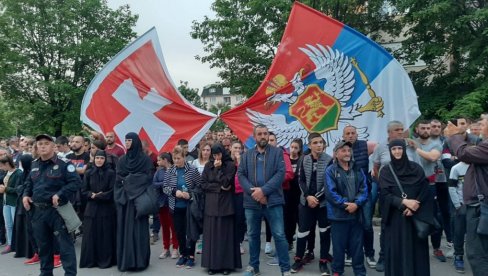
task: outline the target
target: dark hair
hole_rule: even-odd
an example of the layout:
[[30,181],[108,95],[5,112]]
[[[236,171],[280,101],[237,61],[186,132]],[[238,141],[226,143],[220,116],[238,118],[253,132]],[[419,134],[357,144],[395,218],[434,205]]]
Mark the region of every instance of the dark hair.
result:
[[253,129],[253,135],[256,133],[256,129],[259,128],[264,128],[268,129],[267,126],[266,126],[263,124],[256,124]]
[[275,133],[270,131],[268,132],[269,136],[273,136],[277,137]]
[[309,134],[308,139],[308,143],[310,143],[312,139],[319,137],[321,138],[324,143],[325,143],[324,139],[323,138],[320,134],[316,132],[313,132]]
[[0,158],[0,163],[4,164],[8,164],[7,163],[11,166],[9,167],[15,168],[15,163],[14,165],[13,158],[9,155],[7,155]]
[[428,120],[419,120],[416,126],[419,126],[421,124],[430,124],[430,121]]
[[65,136],[60,136],[56,138],[55,143],[55,144],[60,145],[67,145],[69,142],[68,138]]
[[295,140],[294,138],[290,144],[290,147],[292,143],[297,143],[299,146],[299,153],[297,154],[301,155],[303,152],[303,143],[302,139],[298,138],[295,138]]
[[100,150],[105,150],[106,146],[106,143],[104,141],[100,140],[95,140],[91,143],[95,146]]
[[188,141],[185,139],[180,139],[179,141],[178,139],[177,145],[181,146],[186,145],[188,145]]
[[167,152],[163,152],[158,155],[159,158],[167,161],[171,164],[173,164],[173,162],[172,158],[171,153]]

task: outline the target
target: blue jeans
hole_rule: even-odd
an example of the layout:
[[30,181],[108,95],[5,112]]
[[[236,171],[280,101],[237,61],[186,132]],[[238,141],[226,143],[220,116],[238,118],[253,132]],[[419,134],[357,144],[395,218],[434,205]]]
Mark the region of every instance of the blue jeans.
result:
[[11,246],[12,238],[13,227],[14,223],[16,206],[4,205],[3,208],[3,214],[5,222],[6,231],[7,237],[7,244]]
[[290,262],[288,252],[288,243],[286,239],[284,230],[283,205],[278,205],[268,208],[264,206],[260,209],[245,209],[245,213],[248,229],[249,251],[250,257],[249,264],[257,273],[259,270],[259,260],[261,239],[260,241],[261,228],[263,216],[268,220],[271,230],[273,238],[275,242],[275,246],[281,272],[285,272],[290,271]]
[[344,259],[346,250],[352,258],[352,265],[355,276],[366,276],[366,270],[364,264],[364,256],[362,251],[363,245],[363,227],[359,221],[355,220],[348,220],[346,221],[331,221],[331,230],[333,250],[333,254],[332,271],[340,274],[344,274]]

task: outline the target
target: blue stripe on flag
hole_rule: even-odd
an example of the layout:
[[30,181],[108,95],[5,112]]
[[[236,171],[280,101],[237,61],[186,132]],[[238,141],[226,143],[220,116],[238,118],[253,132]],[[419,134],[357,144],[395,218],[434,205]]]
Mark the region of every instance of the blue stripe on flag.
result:
[[[371,84],[373,81],[393,58],[386,50],[362,34],[345,25],[332,48],[338,50],[348,56],[350,59],[354,57],[358,61],[359,67],[365,74]],[[355,89],[351,97],[346,106],[352,105],[360,96],[365,91],[366,87],[361,78],[358,71],[353,67],[355,71]]]

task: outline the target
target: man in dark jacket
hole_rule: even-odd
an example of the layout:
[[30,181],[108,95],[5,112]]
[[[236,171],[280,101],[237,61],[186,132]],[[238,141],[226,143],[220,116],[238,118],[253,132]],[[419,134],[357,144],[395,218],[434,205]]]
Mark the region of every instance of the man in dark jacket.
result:
[[351,161],[352,151],[352,143],[341,140],[334,148],[335,159],[333,164],[328,167],[325,174],[325,194],[327,201],[327,206],[328,218],[331,222],[331,230],[334,258],[332,264],[332,272],[341,275],[344,273],[344,258],[346,250],[352,258],[352,265],[355,276],[362,276],[366,275],[366,270],[364,264],[364,256],[362,252],[363,244],[363,227],[360,221],[360,207],[366,202],[368,195],[368,191],[366,182],[366,178],[363,172],[355,170]]
[[248,276],[259,275],[260,240],[261,226],[263,215],[268,219],[273,237],[275,241],[275,246],[279,261],[280,268],[283,275],[290,275],[290,268],[288,250],[288,244],[284,233],[283,212],[283,206],[284,202],[282,185],[285,173],[285,165],[283,157],[283,153],[281,149],[268,145],[269,132],[266,126],[259,124],[255,126],[253,134],[256,144],[255,148],[250,149],[242,158],[241,162],[238,169],[238,177],[240,184],[244,190],[244,202],[245,214],[247,222],[249,241],[250,261],[244,275]]
[[480,214],[480,200],[482,199],[486,201],[488,196],[488,140],[485,140],[488,136],[488,115],[484,114],[480,123],[482,135],[485,139],[475,146],[469,146],[460,128],[449,122],[445,132],[445,136],[449,137],[448,142],[451,146],[453,153],[457,156],[458,160],[470,164],[464,178],[463,199],[466,206],[466,253],[474,275],[484,275],[488,269],[488,236],[478,234],[477,230]]
[[304,156],[299,171],[299,184],[301,192],[300,201],[298,208],[299,215],[297,239],[297,247],[294,264],[292,266],[292,272],[296,273],[303,268],[304,264],[303,258],[308,237],[311,231],[315,232],[315,222],[318,222],[320,237],[320,254],[319,269],[322,275],[330,275],[328,263],[332,261],[332,257],[329,253],[330,247],[330,236],[329,223],[327,216],[326,200],[324,194],[325,189],[324,172],[332,160],[331,156],[324,152],[325,146],[325,142],[322,136],[318,133],[311,133],[308,137],[308,145],[311,151],[309,155]]

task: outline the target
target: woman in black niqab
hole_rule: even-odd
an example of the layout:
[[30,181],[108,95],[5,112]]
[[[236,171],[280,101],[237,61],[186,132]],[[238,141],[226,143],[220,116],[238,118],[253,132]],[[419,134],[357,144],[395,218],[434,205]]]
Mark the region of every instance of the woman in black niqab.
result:
[[[382,221],[385,225],[385,276],[430,276],[428,239],[422,239],[418,238],[413,222],[413,215],[418,219],[425,221],[433,220],[433,199],[430,195],[429,190],[428,181],[422,168],[419,164],[408,160],[406,152],[406,144],[404,140],[397,139],[389,142],[389,147],[391,160],[390,164],[394,172],[402,186],[407,199],[419,201],[419,208],[415,211],[407,212],[404,199],[391,170],[387,164],[380,170],[379,179],[381,190],[381,207]],[[397,150],[400,146],[403,152],[400,158],[396,158],[392,153],[393,149]],[[412,216],[405,213],[414,213]]]
[[[130,132],[125,137],[126,140],[131,140],[131,145],[127,149],[127,153],[121,157],[117,165],[116,180],[114,191],[114,195],[117,212],[117,266],[120,271],[140,271],[146,269],[149,264],[150,255],[149,238],[149,230],[148,215],[144,216],[136,217],[135,199],[147,189],[152,183],[152,176],[153,166],[149,157],[143,152],[141,140],[136,133]],[[130,175],[131,182],[128,180]]]

